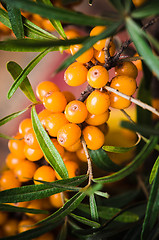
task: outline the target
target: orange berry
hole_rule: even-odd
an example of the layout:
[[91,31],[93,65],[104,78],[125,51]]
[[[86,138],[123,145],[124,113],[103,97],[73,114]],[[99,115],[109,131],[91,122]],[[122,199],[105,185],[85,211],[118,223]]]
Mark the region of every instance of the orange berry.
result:
[[122,97],[117,95],[118,94],[112,93],[110,93],[110,107],[112,107],[118,109],[123,109],[127,108],[131,105],[131,101],[128,100]]
[[24,137],[24,141],[30,148],[37,149],[35,148],[39,149],[39,143],[38,142],[34,131],[32,127],[31,129],[28,130]]
[[[140,60],[135,60],[137,61],[133,61],[134,65],[137,67],[138,71],[142,71],[142,61]],[[137,52],[134,56],[134,57],[138,57],[139,55]]]
[[42,28],[50,32],[56,31],[55,30],[55,29],[49,19],[43,19],[42,22]]
[[83,148],[84,147],[81,148],[76,151],[76,153],[77,157],[83,162],[87,162],[87,157]]
[[65,150],[72,152],[76,152],[80,147],[81,149],[81,140],[79,139],[78,141],[69,147],[64,148],[67,149]]
[[47,96],[43,98],[43,103],[46,109],[50,111],[55,113],[58,112],[63,112],[67,104],[67,101],[63,93],[58,91],[54,92],[51,92],[53,93],[47,95]]
[[[27,207],[27,208],[38,209],[42,209],[40,210],[44,209],[42,207],[43,203],[42,205],[42,200],[40,199],[36,199],[38,200],[32,200]],[[47,214],[40,214],[26,213],[26,215],[33,218],[37,221],[39,221],[48,216]]]
[[94,58],[98,61],[103,64],[105,63],[105,55],[104,50],[96,51],[98,50],[94,49]]
[[81,63],[77,62],[75,62],[71,64],[66,70],[64,74],[64,79],[66,83],[70,86],[79,86],[87,81],[87,75],[88,71],[86,67]]
[[118,63],[118,64],[115,68],[115,75],[122,75],[130,77],[135,79],[137,77],[138,73],[137,67],[131,62],[130,61],[128,62],[124,62]]
[[65,91],[61,92],[63,93],[67,101],[67,103],[68,103],[76,99],[73,93],[69,91]]
[[96,150],[102,147],[104,143],[104,135],[97,127],[93,126],[88,126],[84,128],[82,133],[88,148],[92,150]]
[[96,115],[89,113],[86,120],[85,121],[86,123],[90,125],[97,126],[102,124],[106,122],[107,121],[108,121],[110,114],[108,110],[103,113],[98,115]]
[[20,181],[17,178],[12,170],[5,170],[2,174],[0,178],[0,184],[1,190],[4,190],[13,188],[20,187],[21,185]]
[[65,151],[63,158],[63,160],[64,162],[68,160],[73,161],[78,161],[78,159],[76,153],[74,152]]
[[98,66],[93,66],[93,67],[89,69],[87,76],[87,80],[90,86],[92,86],[94,88],[101,88],[105,86],[109,79],[109,75],[107,70],[102,66],[96,65]]
[[[79,32],[75,29],[72,28],[70,29],[65,30],[65,32],[67,39],[71,39],[80,37],[80,36]],[[66,50],[64,51],[70,54],[71,54],[71,53],[70,49],[66,49],[68,50]]]
[[39,145],[39,148],[33,149],[35,148],[31,148],[26,144],[25,143],[24,149],[24,153],[27,159],[31,161],[36,161],[40,160],[43,156],[43,153]]
[[137,6],[137,8],[141,6],[149,0],[132,0],[132,1],[135,6],[136,8]]
[[137,87],[136,80],[133,78],[127,76],[121,75],[117,75],[119,76],[114,77],[111,82],[110,87],[111,87],[119,91],[120,92],[130,96],[131,94],[132,96],[135,92]]
[[69,123],[60,128],[57,134],[57,139],[60,145],[62,145],[64,147],[69,147],[78,141],[81,136],[81,130],[79,126],[73,123]]
[[32,122],[30,118],[25,118],[27,119],[22,120],[20,124],[19,125],[19,132],[24,138],[24,136],[31,127],[32,129]]
[[56,91],[60,91],[59,90],[58,86],[54,83],[50,81],[44,81],[40,83],[39,83],[37,87],[36,88],[36,93],[38,98],[42,101],[43,101],[43,98],[49,94]]
[[8,221],[3,225],[3,229],[5,236],[12,236],[17,234],[17,230],[18,220],[14,219],[10,218],[12,219],[8,219]]
[[96,115],[101,114],[107,111],[110,105],[110,97],[108,92],[101,91],[97,90],[94,91],[90,94],[86,100],[86,105],[87,109],[91,114],[95,114]]
[[[90,33],[90,36],[94,36],[98,35],[104,31],[105,29],[106,31],[106,27],[104,26],[97,26],[93,28]],[[103,49],[105,46],[106,39],[102,39],[102,40],[97,41],[93,46],[95,49],[99,51]]]
[[[69,178],[71,178],[75,177],[79,175],[80,171],[79,164],[78,166],[77,162],[71,161],[67,160],[69,161],[65,161],[65,165],[68,172]],[[56,177],[59,181],[61,178],[55,170],[55,172]]]
[[[76,59],[76,61],[82,63],[86,63],[90,61],[93,57],[93,49],[92,47],[90,48],[82,54]],[[81,44],[77,44],[75,45],[71,45],[70,48],[71,54],[73,55],[80,50],[83,46]]]
[[26,220],[21,220],[18,225],[17,228],[18,228],[18,232],[21,233],[29,230],[35,228],[35,226],[33,226],[35,223],[36,222],[32,219],[24,219]]
[[63,206],[62,193],[56,193],[58,194],[51,195],[49,198],[51,203],[54,208],[61,208]]
[[24,160],[24,157],[23,159],[21,158],[16,157],[13,153],[9,153],[7,156],[6,161],[6,165],[7,165],[9,169],[14,169],[17,165],[18,164]]
[[45,125],[47,132],[48,130],[49,135],[53,137],[57,137],[58,130],[69,122],[66,118],[65,114],[63,113],[53,113],[45,119]]
[[4,225],[8,218],[8,214],[9,213],[5,212],[0,211],[0,226]]
[[55,147],[61,156],[63,158],[65,151],[63,147],[59,144],[57,140],[53,138],[53,139],[50,140],[53,142],[53,143]]
[[15,174],[18,178],[20,182],[26,182],[32,179],[37,168],[37,165],[33,162],[26,160],[24,160],[24,161],[18,164],[14,170]]
[[55,181],[55,172],[52,167],[44,165],[40,167],[35,171],[34,175],[33,179],[34,177],[34,183],[37,184],[41,184],[43,183],[37,181],[35,180],[40,180],[48,182],[52,182]]
[[[24,146],[25,144],[23,138],[22,140],[22,135],[20,134],[16,134],[18,135],[14,136],[15,140],[12,140],[12,139],[8,141],[8,147],[11,153],[13,153],[17,158],[21,158],[23,159],[25,158],[24,151]],[[21,140],[18,140],[19,139]]]
[[52,114],[52,112],[46,109],[43,109],[43,110],[39,112],[38,117],[40,121],[44,128],[45,128],[45,122],[46,118]]
[[74,100],[67,104],[66,108],[65,109],[65,115],[68,121],[74,123],[80,123],[84,122],[87,116],[88,112],[86,106],[83,102],[76,100]]

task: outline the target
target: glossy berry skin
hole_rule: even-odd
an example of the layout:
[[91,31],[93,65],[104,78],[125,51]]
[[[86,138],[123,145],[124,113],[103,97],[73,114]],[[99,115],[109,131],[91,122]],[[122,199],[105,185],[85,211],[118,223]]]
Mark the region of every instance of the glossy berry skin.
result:
[[60,91],[57,85],[54,83],[50,81],[44,81],[40,83],[39,83],[36,89],[36,93],[38,98],[42,101],[43,101],[43,98],[47,96],[49,94],[56,91]]
[[65,151],[64,149],[58,142],[55,138],[52,138],[51,140],[57,150],[61,156],[63,158]]
[[24,161],[18,164],[14,170],[15,175],[17,176],[20,182],[26,182],[32,179],[37,168],[37,165],[35,163],[28,160],[24,160]]
[[16,157],[13,153],[9,153],[7,156],[6,161],[5,159],[6,164],[9,169],[14,169],[17,165],[18,164],[24,160],[24,157],[23,159],[21,158]]
[[[67,39],[71,39],[80,37],[80,35],[78,31],[76,29],[72,28],[70,29],[66,29],[65,32]],[[72,54],[71,53],[70,49],[66,49],[65,52],[67,52],[68,54]]]
[[63,112],[67,104],[67,101],[63,93],[61,92],[55,91],[57,92],[52,92],[52,93],[43,98],[43,103],[46,109],[54,113]]
[[78,161],[78,160],[77,156],[75,152],[65,151],[65,153],[63,157],[63,160],[64,162],[69,160],[72,161]]
[[[104,64],[105,62],[105,51],[103,50],[97,51],[99,50],[94,49],[94,58],[100,62],[100,63]],[[113,56],[115,53],[115,45],[113,41],[110,41],[109,46],[109,52],[110,56]]]
[[110,87],[111,87],[119,91],[120,92],[130,96],[134,94],[136,90],[137,86],[136,81],[135,79],[127,76],[121,75],[117,75],[119,76],[114,77],[111,82]]
[[[134,65],[137,67],[138,71],[142,71],[142,61],[140,60],[135,60],[137,61],[133,61]],[[139,57],[139,54],[137,53],[133,56],[135,57]]]
[[85,121],[86,123],[93,126],[97,126],[102,124],[106,122],[107,121],[108,121],[110,115],[109,110],[105,111],[104,113],[97,115],[91,114],[89,113],[86,120]]
[[112,107],[118,109],[123,109],[127,108],[131,105],[131,101],[128,100],[122,97],[117,95],[118,94],[112,93],[110,93],[110,107]]
[[21,185],[20,181],[17,178],[12,170],[7,170],[3,172],[0,178],[0,186],[1,190],[4,190],[13,188],[20,187]]
[[69,122],[66,117],[64,113],[53,113],[45,119],[45,125],[47,132],[48,130],[49,135],[53,137],[57,137],[58,130]]
[[35,221],[34,220],[30,218],[30,219],[21,220],[18,225],[17,228],[18,226],[18,232],[21,233],[34,228],[36,227],[32,225],[36,224],[35,223]]
[[87,157],[83,148],[82,146],[81,148],[76,151],[76,154],[79,159],[83,162],[87,162]]
[[92,150],[96,150],[102,147],[104,143],[104,135],[99,128],[98,128],[94,126],[88,126],[84,128],[82,132],[83,136],[88,148]]
[[[92,47],[90,48],[82,54],[76,59],[76,61],[82,63],[86,63],[90,61],[93,57],[93,49]],[[78,45],[72,45],[70,48],[71,54],[73,55],[80,50],[83,46],[80,44],[76,44]]]
[[84,122],[88,114],[88,112],[86,106],[83,102],[76,100],[74,100],[67,104],[66,109],[65,107],[65,112],[64,112],[66,117],[69,122],[76,123],[80,123]]
[[34,175],[33,179],[34,177],[34,183],[37,184],[41,184],[43,183],[37,181],[35,180],[40,180],[48,182],[52,182],[55,181],[55,172],[52,167],[44,165],[40,167],[35,171]]
[[71,64],[66,70],[64,74],[64,81],[70,86],[79,86],[87,81],[87,75],[88,71],[86,67],[81,63],[77,62],[75,62]]
[[64,147],[69,147],[77,142],[81,136],[81,130],[79,126],[73,123],[69,123],[65,125],[61,128],[59,130],[57,134],[57,139],[60,145],[62,145]]
[[[93,28],[90,33],[90,36],[95,36],[101,33],[105,30],[106,30],[106,27],[104,26],[97,26]],[[93,45],[94,48],[99,51],[103,49],[105,46],[106,39],[101,39],[103,40],[100,40]]]
[[63,206],[62,193],[56,193],[58,194],[51,195],[49,198],[51,203],[54,208],[61,208]]
[[44,128],[45,128],[45,122],[46,118],[52,114],[52,112],[46,109],[43,109],[43,110],[39,112],[38,117],[40,121]]
[[137,67],[131,62],[122,62],[118,64],[115,68],[115,75],[122,75],[130,77],[135,79],[137,77],[138,73]]
[[[25,143],[23,139],[22,140],[22,135],[20,134],[16,134],[18,135],[14,136],[15,140],[12,140],[12,139],[8,141],[8,147],[11,153],[13,153],[17,158],[21,158],[23,159],[25,158],[24,151],[24,147]],[[21,140],[18,140],[19,139]]]
[[80,138],[77,142],[69,147],[65,148],[67,151],[71,152],[75,152],[79,149],[80,149],[82,145],[81,146],[81,142]]
[[102,92],[98,90],[96,90],[92,92],[88,97],[86,101],[86,105],[87,109],[91,114],[95,114],[96,115],[101,114],[108,110],[108,109],[110,105],[110,97],[108,92]]
[[32,129],[32,123],[30,118],[25,118],[27,119],[22,120],[20,124],[19,125],[19,132],[24,138],[24,136],[31,127]]
[[40,160],[43,156],[43,153],[39,145],[39,148],[33,149],[35,148],[31,148],[26,144],[25,143],[24,149],[24,153],[27,159],[31,161],[36,161]]
[[30,148],[37,149],[35,148],[39,149],[39,143],[38,142],[34,131],[32,127],[31,129],[28,130],[24,137],[24,141]]
[[135,6],[136,8],[137,6],[137,8],[141,6],[149,0],[132,0],[132,1]]
[[76,99],[75,95],[71,92],[69,91],[64,91],[61,93],[63,93],[67,101],[67,103],[68,103]]
[[[69,178],[72,178],[78,176],[80,172],[80,170],[79,166],[77,162],[71,161],[67,160],[69,161],[65,161],[65,165],[68,172]],[[61,177],[57,174],[59,173],[55,172],[56,178],[59,180],[61,180]]]
[[98,66],[93,66],[93,67],[89,69],[87,76],[87,80],[90,86],[92,86],[94,88],[101,88],[105,86],[109,79],[109,75],[107,70],[102,66],[96,65]]

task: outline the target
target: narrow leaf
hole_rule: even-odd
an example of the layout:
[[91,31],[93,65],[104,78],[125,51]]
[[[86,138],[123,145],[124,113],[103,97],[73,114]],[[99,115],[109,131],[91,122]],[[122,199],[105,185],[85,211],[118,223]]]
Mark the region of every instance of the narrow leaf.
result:
[[91,219],[97,222],[99,221],[98,210],[97,211],[97,206],[94,194],[91,194],[89,199],[90,209]]
[[[50,49],[47,49],[41,53],[31,61],[23,71],[21,71],[21,72],[15,80],[13,84],[9,90],[8,93],[8,98],[10,99],[13,95],[17,89],[22,83],[26,78],[27,76],[32,70],[40,61],[45,55],[51,51],[53,50],[49,48]],[[22,86],[24,90],[24,87],[25,83]]]
[[8,15],[11,23],[12,29],[15,35],[18,39],[24,38],[24,30],[22,20],[20,9],[15,8],[11,5],[8,3],[7,5]]
[[149,234],[150,233],[151,233],[153,227],[158,217],[159,209],[159,203],[158,205],[159,199],[159,187],[158,189],[159,181],[159,167],[158,167],[156,175],[154,180],[152,186],[150,193],[149,199],[147,205],[144,222],[143,223],[141,236],[141,240],[146,240]]
[[132,12],[132,17],[135,18],[143,18],[151,16],[151,17],[159,14],[159,4],[158,0],[150,0],[152,1],[148,1],[148,3],[144,6],[142,6],[142,8],[137,9]]
[[136,45],[137,51],[143,58],[146,64],[158,77],[159,79],[159,62],[157,56],[154,55],[151,48],[150,47],[147,43],[145,39],[143,38],[141,29],[137,26],[137,25],[131,18],[127,18],[126,21],[126,26],[132,40],[133,40],[135,47]]
[[62,178],[68,178],[68,173],[65,165],[59,153],[52,142],[49,136],[43,127],[40,121],[36,112],[35,107],[33,107],[31,111],[31,116],[33,127],[35,133],[40,146],[44,154],[44,155],[50,164],[61,177]]
[[74,187],[84,182],[87,178],[86,174],[85,176],[81,176],[69,179],[63,180],[59,180],[51,183],[34,185],[23,186],[19,188],[15,188],[7,190],[1,191],[0,192],[0,203],[16,203],[18,202],[29,201],[37,199],[42,199],[50,196],[54,194],[68,190],[73,191],[79,191],[79,189],[78,187]]
[[149,178],[149,182],[151,185],[157,173],[158,168],[159,164],[159,155],[155,162],[151,171],[151,173]]
[[56,239],[59,240],[66,240],[67,238],[67,233],[68,229],[67,224],[67,219],[65,219],[65,221],[62,227],[61,228],[59,233]]
[[102,197],[107,198],[109,198],[109,194],[107,192],[95,191],[95,194]]
[[27,108],[26,108],[22,110],[11,114],[1,119],[0,120],[0,126],[4,125],[5,124],[15,118],[22,114],[27,110],[29,109]]
[[15,140],[15,138],[13,137],[11,137],[7,135],[0,133],[0,137],[6,139],[11,140]]
[[[32,88],[28,78],[26,77],[20,85],[19,88],[20,86],[20,88],[28,98],[28,99],[34,103],[38,102],[37,101]],[[16,62],[11,61],[7,63],[7,69],[10,73],[12,76],[14,80],[16,80],[20,74],[21,74],[23,70]]]
[[0,211],[11,212],[17,212],[21,213],[19,212],[23,213],[21,212],[26,213],[41,214],[48,214],[48,211],[39,209],[26,208],[14,206],[7,204],[0,204]]
[[79,222],[91,227],[97,228],[100,227],[100,224],[94,221],[88,219],[84,217],[79,216],[75,214],[71,213],[70,216]]

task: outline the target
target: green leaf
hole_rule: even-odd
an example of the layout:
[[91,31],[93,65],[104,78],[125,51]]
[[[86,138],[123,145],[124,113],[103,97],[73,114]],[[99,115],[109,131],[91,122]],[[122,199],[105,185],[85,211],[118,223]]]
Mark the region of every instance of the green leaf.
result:
[[117,171],[122,168],[117,165],[118,164],[113,163],[107,154],[103,149],[100,149],[96,150],[89,150],[89,153],[91,158],[94,163],[97,166],[102,169],[106,171],[111,171],[109,172],[116,171]]
[[109,194],[107,192],[95,191],[95,194],[104,198],[109,198]]
[[155,162],[151,171],[151,173],[149,178],[149,182],[151,185],[157,173],[158,168],[159,164],[159,155]]
[[36,112],[35,108],[34,106],[31,110],[31,116],[33,128],[36,135],[36,137],[43,152],[45,157],[48,161],[50,164],[60,176],[62,178],[68,178],[68,173],[65,165],[59,153],[52,142],[49,136],[43,127],[40,121]]
[[50,196],[54,194],[68,190],[73,191],[79,191],[79,189],[78,187],[74,187],[85,181],[88,177],[87,175],[83,175],[85,176],[81,176],[69,179],[63,180],[58,180],[54,182],[50,183],[34,185],[23,186],[19,188],[15,188],[7,190],[1,191],[0,192],[0,203],[14,203],[26,201],[29,201],[37,199],[42,199]]
[[[19,88],[20,86],[20,88],[28,98],[28,99],[34,103],[38,102],[37,101],[32,88],[30,83],[27,77],[26,77],[20,85]],[[11,61],[7,63],[7,69],[10,73],[12,76],[14,80],[16,80],[20,74],[21,74],[23,70],[16,62],[12,61]]]
[[131,14],[133,18],[143,18],[151,16],[151,17],[159,14],[159,4],[158,0],[150,0],[152,1],[148,1],[148,3],[144,6],[133,11],[132,14]]
[[44,51],[34,58],[27,66],[24,70],[20,72],[19,70],[17,71],[21,73],[17,74],[18,76],[15,80],[13,84],[9,90],[8,93],[8,98],[10,99],[13,95],[19,86],[22,84],[22,88],[24,89],[25,83],[23,85],[22,83],[24,80],[27,81],[26,78],[27,76],[32,70],[40,61],[45,55],[51,51],[53,50],[51,48],[44,50]]
[[27,108],[26,108],[22,110],[11,114],[1,119],[0,120],[0,126],[4,125],[5,124],[15,118],[22,114],[27,110],[29,109]]
[[8,136],[4,134],[1,134],[0,132],[0,137],[6,139],[11,140],[15,140],[15,138],[13,137]]
[[155,178],[153,182],[149,197],[149,199],[147,205],[144,222],[143,223],[141,236],[141,240],[146,240],[149,234],[150,233],[151,233],[153,227],[158,217],[159,209],[159,203],[158,205],[159,199],[159,187],[158,189],[159,181],[159,169],[158,167],[157,172]]
[[68,232],[67,223],[67,219],[65,219],[65,221],[62,227],[61,228],[59,233],[56,239],[59,240],[66,240],[67,238],[67,230]]
[[75,214],[71,213],[70,216],[79,222],[88,226],[96,228],[100,227],[100,224],[94,221],[88,219],[84,217],[79,216]]
[[7,204],[0,204],[0,211],[11,212],[27,213],[40,214],[48,214],[48,211],[39,209],[26,208],[14,206]]
[[126,21],[126,26],[131,38],[133,41],[138,53],[143,57],[145,63],[158,77],[159,79],[159,62],[157,56],[154,55],[151,48],[150,47],[147,43],[145,39],[143,38],[141,29],[138,26],[131,18],[127,18]]
[[158,139],[158,137],[152,137],[145,145],[135,158],[134,157],[133,161],[119,171],[113,174],[111,174],[107,176],[102,177],[93,179],[94,182],[101,183],[106,183],[118,181],[129,175],[133,172],[143,163],[146,158],[151,152],[154,148],[157,143]]
[[50,19],[54,18],[54,20],[59,20],[64,22],[82,25],[90,26],[105,25],[109,25],[112,23],[113,19],[99,17],[89,16],[78,12],[56,7],[44,5],[45,4],[36,3],[32,1],[27,0],[25,1],[17,0],[11,1],[13,0],[3,0],[3,2],[12,4],[13,6],[24,10],[30,12],[38,14],[46,18]]
[[159,136],[159,130],[155,129],[151,127],[148,127],[146,124],[145,126],[137,124],[129,123],[131,122],[125,121],[124,120],[120,122],[120,126],[133,131],[138,132],[142,135],[144,136],[145,135],[151,136],[151,135],[155,136]]
[[91,194],[89,198],[90,209],[91,219],[97,222],[99,221],[98,211],[96,202],[94,194]]
[[6,26],[11,29],[12,29],[11,23],[10,23],[9,19],[8,14],[4,9],[0,8],[0,22],[1,22]]

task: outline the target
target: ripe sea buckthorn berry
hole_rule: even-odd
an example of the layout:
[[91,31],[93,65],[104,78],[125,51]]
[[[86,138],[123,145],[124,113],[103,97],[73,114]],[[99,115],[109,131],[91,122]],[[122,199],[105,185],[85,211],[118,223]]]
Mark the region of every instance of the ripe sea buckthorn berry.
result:
[[63,93],[67,101],[67,103],[68,103],[76,99],[73,93],[69,91],[65,91],[61,92]]
[[62,197],[63,199],[62,193],[56,193],[58,194],[51,195],[49,198],[51,203],[54,208],[61,208],[63,205],[63,201]]
[[14,169],[17,165],[18,164],[24,160],[24,157],[23,159],[21,158],[16,157],[13,153],[9,153],[7,156],[6,161],[6,165],[7,165],[9,169]]
[[[104,26],[97,26],[93,28],[90,33],[90,36],[95,36],[101,33],[105,30],[106,30],[106,27]],[[100,40],[93,45],[94,48],[99,51],[103,49],[105,46],[106,39],[101,39],[103,40]]]
[[34,220],[30,218],[31,219],[25,219],[20,221],[17,227],[18,227],[18,232],[21,233],[27,231],[31,229],[33,229],[37,226],[32,226],[36,223],[35,222]]
[[28,130],[24,137],[24,141],[29,147],[35,149],[33,148],[37,149],[35,148],[39,149],[39,143],[38,142],[34,131],[32,127],[31,129]]
[[66,118],[65,114],[63,113],[53,113],[45,119],[45,125],[47,132],[48,130],[49,135],[53,137],[57,137],[58,130],[69,122]]
[[77,142],[81,136],[81,130],[79,126],[73,123],[69,123],[60,128],[57,134],[57,139],[60,145],[62,145],[64,147],[69,147]]
[[135,79],[127,76],[121,75],[119,75],[115,77],[111,80],[110,88],[111,87],[119,91],[120,92],[130,96],[134,94],[136,90],[137,86],[136,81]]
[[4,190],[13,188],[20,187],[21,185],[20,181],[18,180],[16,176],[12,170],[5,170],[2,174],[0,178],[0,184],[1,190]]
[[40,180],[44,181],[51,182],[55,181],[55,172],[52,167],[44,165],[40,167],[35,171],[34,175],[33,179],[34,177],[34,183],[37,184],[41,184],[43,183],[37,181],[35,180]]
[[[16,157],[24,159],[22,158],[25,158],[24,151],[24,147],[25,143],[23,138],[22,140],[22,135],[20,134],[16,134],[18,135],[14,136],[15,140],[11,139],[10,141],[9,139],[8,146],[8,147],[11,153],[13,153]],[[19,139],[21,140],[18,140]]]
[[[90,61],[93,57],[93,49],[92,47],[90,48],[82,54],[76,59],[76,61],[82,63],[86,63]],[[78,45],[71,45],[70,48],[71,54],[73,55],[80,50],[83,46],[80,44],[76,44]]]
[[72,152],[76,152],[80,147],[81,149],[81,142],[80,138],[77,142],[69,147],[65,148],[66,150]]
[[90,125],[97,126],[102,124],[106,122],[107,121],[108,121],[110,115],[109,110],[105,111],[104,113],[97,115],[96,115],[89,113],[86,120],[85,121],[86,123]]
[[55,147],[63,159],[63,157],[65,152],[64,148],[60,145],[56,139],[52,138],[51,140],[53,143]]
[[90,86],[92,86],[94,88],[101,88],[105,86],[109,79],[109,75],[107,70],[102,66],[96,65],[98,66],[93,66],[93,67],[89,69],[87,76],[87,80]]
[[17,234],[17,230],[18,220],[14,219],[10,218],[12,219],[8,219],[8,221],[4,224],[2,228],[4,232],[5,236],[12,236]]
[[148,1],[146,0],[132,0],[132,1],[135,6],[136,8],[137,6],[137,8],[141,6]]
[[55,30],[55,29],[49,19],[43,19],[42,22],[42,28],[50,32],[56,31]]
[[110,105],[110,97],[108,92],[101,91],[97,90],[94,91],[90,94],[86,100],[86,105],[87,109],[91,114],[95,114],[96,115],[101,114],[107,111]]
[[87,145],[88,148],[92,150],[96,150],[102,147],[104,143],[104,135],[99,128],[98,128],[94,126],[86,126],[83,130],[83,136]]
[[128,100],[122,97],[117,95],[118,94],[112,93],[110,93],[110,107],[112,107],[118,109],[123,109],[127,108],[131,105],[131,101]]
[[46,109],[50,111],[55,113],[58,112],[63,112],[67,104],[67,101],[63,93],[58,91],[54,92],[52,92],[52,93],[43,98],[43,103]]
[[135,79],[137,77],[138,73],[137,67],[131,62],[122,62],[118,64],[115,68],[115,75],[124,75]]
[[[71,161],[67,160],[69,161],[65,161],[65,165],[68,172],[69,178],[72,178],[78,176],[80,172],[80,170],[79,166],[77,162]],[[56,179],[57,178],[59,180],[61,180],[61,178],[55,170]]]
[[78,159],[76,153],[74,152],[65,151],[63,158],[63,160],[64,162],[68,160],[73,161],[78,161]]
[[[42,209],[42,203],[41,199],[36,199],[38,200],[32,200],[27,207],[27,208],[38,209]],[[26,215],[33,218],[34,220],[39,221],[48,216],[47,214],[40,214],[26,213]]]
[[5,212],[0,211],[0,226],[4,225],[8,218],[8,214],[9,213]]
[[94,50],[94,58],[98,61],[103,64],[105,63],[105,55],[104,50],[98,51],[95,49]]
[[60,91],[57,85],[54,83],[50,81],[44,81],[40,83],[39,83],[36,89],[36,93],[38,98],[42,101],[43,101],[43,98],[49,94],[56,91]]
[[77,157],[83,162],[87,162],[87,157],[83,148],[84,147],[81,148],[76,151],[76,153]]
[[40,160],[43,156],[43,153],[39,145],[39,148],[33,149],[35,148],[31,148],[26,144],[25,143],[24,149],[24,153],[27,159],[31,161],[36,161]]
[[[140,60],[135,60],[137,61],[133,61],[134,65],[137,67],[138,71],[142,71],[142,61]],[[133,56],[135,57],[139,57],[139,54],[137,53]]]
[[[80,36],[79,32],[75,29],[71,28],[73,29],[69,29],[65,30],[65,32],[67,39],[71,39],[80,37]],[[69,53],[70,55],[71,53],[70,49],[66,49],[65,52]]]
[[43,110],[39,112],[38,116],[40,121],[44,128],[45,128],[45,121],[48,116],[52,114],[52,112],[46,109],[43,109]]
[[74,123],[80,123],[84,122],[88,114],[88,112],[86,106],[83,102],[77,100],[73,100],[75,101],[72,101],[66,105],[65,111],[65,115],[68,121]]
[[29,129],[32,128],[32,122],[30,118],[25,118],[27,119],[22,120],[20,124],[19,125],[19,132],[24,138],[24,136]]
[[77,62],[75,62],[71,64],[66,70],[64,74],[64,79],[66,83],[70,86],[79,86],[87,81],[87,75],[88,71],[86,67],[81,63]]
[[35,163],[28,160],[24,160],[24,161],[18,164],[14,170],[15,175],[17,176],[20,182],[26,182],[33,178],[35,172],[37,168],[37,165]]

